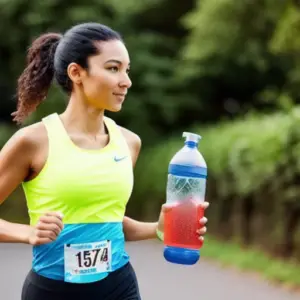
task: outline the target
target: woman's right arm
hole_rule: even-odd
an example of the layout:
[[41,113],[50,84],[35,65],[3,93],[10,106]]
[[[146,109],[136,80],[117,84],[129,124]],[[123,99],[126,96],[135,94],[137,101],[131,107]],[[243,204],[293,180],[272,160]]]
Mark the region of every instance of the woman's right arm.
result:
[[[26,129],[21,129],[12,137],[2,149],[0,153],[0,206],[6,199],[28,175],[30,168],[30,160],[33,147],[32,143],[26,134]],[[0,242],[10,242],[29,243],[28,239],[29,239],[31,227],[26,225],[11,223],[0,219]]]
[[[7,198],[28,176],[32,167],[32,160],[38,147],[34,136],[36,136],[36,132],[29,127],[27,127],[18,131],[7,143],[0,152],[0,206]],[[49,243],[55,239],[62,229],[62,218],[57,212],[49,212],[40,218],[39,224],[35,227],[32,226],[8,222],[0,219],[0,243],[26,243],[34,245]]]

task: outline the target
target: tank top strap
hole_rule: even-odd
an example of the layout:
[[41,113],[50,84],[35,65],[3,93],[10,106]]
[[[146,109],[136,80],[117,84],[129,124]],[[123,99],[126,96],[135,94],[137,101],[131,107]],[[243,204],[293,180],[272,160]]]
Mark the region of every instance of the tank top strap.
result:
[[56,158],[56,156],[60,156],[62,155],[64,151],[69,151],[70,147],[70,141],[68,136],[66,133],[62,123],[57,113],[54,113],[42,119],[43,124],[46,128],[48,136],[49,150],[49,151],[52,157],[54,154]]
[[104,119],[105,125],[106,125],[111,136],[110,135],[110,139],[112,139],[116,147],[123,150],[124,152],[124,150],[129,154],[130,154],[130,150],[127,142],[123,134],[122,133],[120,128],[113,119],[106,117],[104,117]]
[[47,116],[42,119],[42,121],[46,128],[47,129],[48,137],[53,138],[66,139],[64,132],[64,128],[62,127],[62,123],[60,122],[59,117],[57,113],[53,113],[53,114]]

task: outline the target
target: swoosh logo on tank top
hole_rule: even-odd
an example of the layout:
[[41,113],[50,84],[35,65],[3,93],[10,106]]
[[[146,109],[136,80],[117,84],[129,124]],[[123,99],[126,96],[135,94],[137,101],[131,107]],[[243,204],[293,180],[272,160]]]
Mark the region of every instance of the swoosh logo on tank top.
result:
[[114,159],[115,162],[119,162],[125,159],[126,157],[127,159],[127,156],[123,156],[121,157],[115,156]]

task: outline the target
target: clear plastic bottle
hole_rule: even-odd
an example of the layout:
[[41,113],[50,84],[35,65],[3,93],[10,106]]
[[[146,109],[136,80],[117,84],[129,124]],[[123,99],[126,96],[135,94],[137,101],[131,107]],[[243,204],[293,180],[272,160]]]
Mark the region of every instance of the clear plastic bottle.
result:
[[199,221],[204,215],[204,210],[198,205],[204,201],[206,188],[207,168],[205,160],[198,150],[198,146],[201,136],[193,133],[184,132],[182,137],[185,137],[185,145],[174,156],[169,164],[167,188],[167,199],[166,204],[167,208],[164,214],[164,256],[167,261],[178,264],[191,265],[196,263],[200,257],[200,249],[202,246],[202,241],[199,240],[199,236],[196,231],[201,227]]

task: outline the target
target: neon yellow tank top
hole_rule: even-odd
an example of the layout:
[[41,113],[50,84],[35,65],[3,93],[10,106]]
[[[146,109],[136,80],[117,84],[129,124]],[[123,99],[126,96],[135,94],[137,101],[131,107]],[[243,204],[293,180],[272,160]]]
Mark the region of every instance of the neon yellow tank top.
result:
[[22,184],[26,196],[31,225],[36,224],[40,215],[48,211],[59,211],[64,214],[64,224],[122,222],[124,216],[126,205],[131,194],[133,186],[133,167],[129,147],[118,126],[112,119],[105,117],[104,121],[109,133],[109,144],[99,150],[88,150],[77,147],[69,137],[58,115],[55,113],[43,119],[43,123],[47,130],[49,143],[48,158],[44,167],[38,176],[32,180]]

